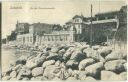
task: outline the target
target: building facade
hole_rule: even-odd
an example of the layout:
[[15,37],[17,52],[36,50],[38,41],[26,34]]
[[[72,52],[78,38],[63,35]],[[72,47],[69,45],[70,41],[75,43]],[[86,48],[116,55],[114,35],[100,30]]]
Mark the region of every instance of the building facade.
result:
[[[88,42],[89,44],[90,39],[90,35],[92,34],[93,40],[92,42],[102,42],[106,41],[110,38],[113,39],[117,30],[119,27],[120,22],[119,17],[119,12],[122,12],[120,11],[115,11],[113,12],[99,13],[95,15],[95,16],[91,18],[92,17],[85,17],[82,15],[76,15],[70,20],[63,25],[63,27],[59,25],[50,24],[42,23],[27,24],[26,23],[22,24],[17,23],[17,27],[16,31],[18,35],[17,36],[17,41],[19,44],[28,45],[33,45],[31,44],[37,45],[35,46],[42,45],[48,43],[59,43],[80,42]],[[90,30],[92,29],[92,32]],[[92,28],[90,28],[91,26]]]

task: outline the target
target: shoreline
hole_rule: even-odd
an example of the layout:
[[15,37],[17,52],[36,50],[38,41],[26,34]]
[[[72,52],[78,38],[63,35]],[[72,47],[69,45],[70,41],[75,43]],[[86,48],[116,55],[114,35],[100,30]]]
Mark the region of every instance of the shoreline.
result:
[[[3,73],[2,71],[2,79],[5,80],[105,80],[105,79],[110,80],[124,80],[126,79],[126,75],[122,76],[122,74],[126,74],[127,73],[126,64],[127,58],[127,54],[122,53],[119,51],[115,51],[109,46],[94,46],[91,48],[87,45],[82,46],[80,45],[73,46],[67,45],[58,45],[54,46],[48,46],[44,47],[40,53],[36,53],[35,55],[23,55],[17,59],[14,63],[11,64],[10,69]],[[116,78],[105,77],[107,73],[109,77],[110,75],[108,74],[115,75]]]

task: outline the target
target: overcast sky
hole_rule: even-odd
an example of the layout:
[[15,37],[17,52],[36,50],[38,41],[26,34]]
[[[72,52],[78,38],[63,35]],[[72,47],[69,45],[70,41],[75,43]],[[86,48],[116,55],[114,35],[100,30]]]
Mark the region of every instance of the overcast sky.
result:
[[[17,20],[20,22],[27,22],[31,24],[32,23],[40,22],[43,23],[55,24],[59,24],[63,25],[66,22],[70,20],[73,16],[77,14],[78,15],[82,14],[86,17],[89,17],[90,15],[90,4],[94,5],[93,6],[93,15],[100,12],[116,11],[120,9],[122,5],[123,6],[126,5],[124,1],[115,1],[117,0],[111,1],[104,1],[102,0],[102,2],[97,0],[96,1],[78,0],[72,1],[74,0],[58,1],[50,1],[46,0],[48,1],[38,2],[3,2],[2,7],[2,38],[4,38],[11,33],[11,31],[15,29],[17,27],[15,27]],[[14,7],[22,7],[22,9],[14,9]],[[32,8],[38,8],[36,9],[30,9]]]

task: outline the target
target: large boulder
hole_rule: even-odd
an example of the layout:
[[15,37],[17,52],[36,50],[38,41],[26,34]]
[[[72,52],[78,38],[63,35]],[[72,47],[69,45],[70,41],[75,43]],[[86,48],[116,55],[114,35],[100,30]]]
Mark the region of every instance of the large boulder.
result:
[[81,52],[83,51],[76,50],[78,51],[74,51],[71,56],[70,59],[70,60],[74,60],[78,62],[79,62],[87,57],[86,56],[86,55]]
[[43,67],[37,67],[33,69],[32,72],[32,76],[36,76],[43,75],[44,70]]
[[27,77],[25,77],[22,79],[22,81],[26,81],[31,80]]
[[93,50],[97,50],[100,49],[100,45],[94,45],[96,46],[92,46]]
[[71,76],[71,72],[70,74],[69,71],[63,67],[61,67],[61,69],[59,73],[58,73],[54,75],[62,80],[65,80],[69,77]]
[[87,67],[89,65],[93,64],[95,61],[95,60],[91,58],[89,58],[82,60],[79,64],[79,70],[84,70],[86,66]]
[[17,76],[17,72],[16,71],[12,71],[10,74],[11,77],[14,78]]
[[92,58],[96,60],[96,61],[100,61],[104,62],[105,60],[100,54],[99,52],[90,48],[86,49],[83,51],[86,55],[88,58]]
[[27,60],[26,65],[26,66],[31,69],[36,67],[38,64],[35,62],[35,58],[29,60]]
[[31,69],[36,67],[37,66],[41,66],[44,61],[45,61],[45,57],[40,57],[42,58],[33,58],[29,60],[27,60],[26,65],[27,67]]
[[77,77],[78,79],[83,80],[86,78],[86,71],[84,71],[74,70],[72,75]]
[[13,78],[13,77],[8,80],[12,81],[16,81],[17,79],[18,78]]
[[70,60],[71,55],[75,49],[74,47],[70,47],[65,53],[63,56],[63,58],[66,62],[69,58]]
[[78,79],[74,77],[70,77],[65,80],[74,80],[74,81]]
[[12,68],[8,68],[3,72],[2,76],[9,76],[12,71],[13,71]]
[[61,56],[63,56],[66,51],[65,49],[62,49],[58,51],[58,54]]
[[87,78],[81,79],[83,80],[92,81],[96,81],[96,79],[90,76],[85,77]]
[[74,60],[70,60],[68,61],[67,61],[66,65],[68,68],[77,69],[78,67],[78,62],[77,62]]
[[49,54],[46,58],[46,60],[58,60],[59,59],[59,55],[57,53],[49,52]]
[[98,50],[98,51],[102,57],[105,57],[112,52],[112,48],[108,47],[104,47]]
[[122,78],[123,77],[113,72],[104,70],[102,71],[101,72],[101,80],[110,81],[121,81],[126,79]]
[[14,71],[15,71],[19,72],[20,70],[23,66],[22,64],[19,64],[15,66],[11,69]]
[[44,68],[47,66],[55,64],[55,60],[47,60],[49,61],[45,61],[42,66]]
[[29,56],[25,55],[23,55],[16,60],[16,65],[20,64],[24,64],[22,65],[26,64],[26,62]]
[[67,70],[71,77],[72,75],[73,77],[73,70],[70,68]]
[[59,60],[55,62],[55,66],[60,66],[61,62],[61,60],[60,62]]
[[1,80],[5,81],[10,80],[11,77],[9,76],[5,76],[1,78],[3,79]]
[[119,74],[120,76],[123,80],[127,80],[127,72],[123,72]]
[[94,64],[93,64],[86,67],[85,70],[87,74],[87,75],[91,76],[95,76],[94,77],[100,74],[100,72],[103,68],[103,62],[99,62]]
[[47,66],[44,71],[43,76],[49,79],[50,80],[54,78],[55,78],[55,74],[59,73],[61,69],[60,67],[56,67],[55,65],[49,65],[51,66]]
[[104,66],[106,70],[113,71],[117,73],[119,73],[125,70],[123,64],[127,61],[123,60],[114,60],[106,62]]
[[30,77],[31,75],[31,70],[28,68],[24,66],[19,72],[17,76],[17,80],[21,80],[25,77]]
[[59,49],[60,48],[56,46],[51,48],[51,52],[56,53],[58,53]]
[[107,61],[112,60],[122,59],[126,57],[125,54],[119,51],[115,51],[113,52],[105,57],[105,58]]

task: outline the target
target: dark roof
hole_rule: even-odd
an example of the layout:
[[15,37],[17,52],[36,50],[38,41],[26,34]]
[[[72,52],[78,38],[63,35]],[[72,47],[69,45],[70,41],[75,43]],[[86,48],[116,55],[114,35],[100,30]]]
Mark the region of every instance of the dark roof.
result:
[[118,11],[113,11],[109,12],[99,13],[94,16],[98,17],[101,16],[105,16],[116,15],[120,12]]

